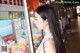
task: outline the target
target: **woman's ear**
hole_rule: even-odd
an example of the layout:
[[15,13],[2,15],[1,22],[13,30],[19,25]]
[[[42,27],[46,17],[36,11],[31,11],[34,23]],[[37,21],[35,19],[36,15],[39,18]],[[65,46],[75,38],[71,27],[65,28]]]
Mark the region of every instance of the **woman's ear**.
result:
[[47,18],[45,21],[45,24],[48,24]]

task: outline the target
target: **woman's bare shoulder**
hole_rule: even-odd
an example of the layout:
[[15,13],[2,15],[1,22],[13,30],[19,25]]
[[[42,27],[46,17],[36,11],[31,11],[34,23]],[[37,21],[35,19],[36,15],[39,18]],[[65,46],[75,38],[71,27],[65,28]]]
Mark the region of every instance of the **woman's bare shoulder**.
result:
[[44,49],[46,53],[56,53],[55,41],[52,39],[47,39],[49,40],[45,41],[44,45]]

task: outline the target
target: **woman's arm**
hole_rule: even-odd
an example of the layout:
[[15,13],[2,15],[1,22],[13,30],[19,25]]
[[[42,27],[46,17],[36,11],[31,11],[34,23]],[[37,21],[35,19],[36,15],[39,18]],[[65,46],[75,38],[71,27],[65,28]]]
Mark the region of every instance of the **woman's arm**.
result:
[[48,39],[44,44],[44,49],[45,53],[56,53],[56,50],[55,43],[52,39]]

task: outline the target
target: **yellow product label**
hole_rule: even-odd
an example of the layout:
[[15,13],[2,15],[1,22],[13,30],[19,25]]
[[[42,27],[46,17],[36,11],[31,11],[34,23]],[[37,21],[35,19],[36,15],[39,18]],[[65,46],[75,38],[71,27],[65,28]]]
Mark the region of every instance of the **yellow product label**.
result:
[[19,48],[19,46],[17,45],[13,45],[12,48],[13,52],[14,50],[18,50]]
[[26,46],[26,43],[24,42],[20,43],[19,42],[19,47],[24,46]]

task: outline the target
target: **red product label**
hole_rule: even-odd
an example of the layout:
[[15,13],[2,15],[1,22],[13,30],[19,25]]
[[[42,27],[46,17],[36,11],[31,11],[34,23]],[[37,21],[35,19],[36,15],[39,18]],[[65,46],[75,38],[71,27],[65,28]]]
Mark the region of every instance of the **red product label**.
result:
[[7,4],[7,0],[4,0],[4,4]]
[[20,5],[20,0],[17,0],[18,5]]
[[23,1],[21,0],[21,6],[23,6]]
[[2,3],[2,0],[0,0],[0,3]]
[[14,5],[16,5],[16,0],[13,0]]
[[9,0],[9,4],[12,5],[12,0]]

